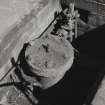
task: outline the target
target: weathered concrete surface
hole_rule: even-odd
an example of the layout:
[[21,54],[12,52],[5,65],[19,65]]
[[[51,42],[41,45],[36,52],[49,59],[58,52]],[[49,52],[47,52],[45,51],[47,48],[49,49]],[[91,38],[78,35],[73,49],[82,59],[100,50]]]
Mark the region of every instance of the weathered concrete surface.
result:
[[[53,20],[54,16],[54,12],[58,10],[59,10],[59,1],[57,0],[37,0],[36,5],[34,3],[34,7],[28,10],[28,12],[24,12],[18,15],[22,17],[17,19],[15,17],[16,21],[11,25],[10,25],[9,29],[2,34],[0,36],[5,36],[1,38],[0,45],[0,78],[2,78],[7,71],[11,68],[11,64],[10,59],[13,57],[16,61],[18,56],[18,55],[21,49],[22,48],[24,43],[28,41],[33,39],[34,38],[39,36],[50,23]],[[20,10],[22,10],[21,8]]]

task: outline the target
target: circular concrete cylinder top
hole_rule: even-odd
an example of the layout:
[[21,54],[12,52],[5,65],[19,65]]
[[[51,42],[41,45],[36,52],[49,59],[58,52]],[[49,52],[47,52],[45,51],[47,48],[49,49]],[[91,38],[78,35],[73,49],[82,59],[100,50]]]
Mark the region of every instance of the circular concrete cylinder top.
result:
[[[33,72],[39,76],[40,76],[47,78],[51,78],[48,80],[54,80],[54,83],[61,79],[65,73],[71,66],[73,62],[74,54],[73,48],[71,44],[67,41],[64,39],[62,39],[56,36],[50,35],[49,36],[45,36],[38,39],[36,39],[32,45],[27,47],[25,54],[26,60],[28,64],[32,67],[32,72]],[[56,77],[56,80],[52,79]]]

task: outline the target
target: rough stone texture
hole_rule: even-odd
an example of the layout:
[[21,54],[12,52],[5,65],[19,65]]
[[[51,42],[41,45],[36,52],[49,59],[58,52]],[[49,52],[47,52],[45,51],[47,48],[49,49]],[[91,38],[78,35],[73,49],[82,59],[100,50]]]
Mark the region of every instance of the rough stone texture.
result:
[[[0,3],[2,6],[2,8],[0,8],[0,15],[2,11],[3,12],[0,18],[2,17],[2,19],[0,23],[0,25],[3,24],[3,28],[1,33],[0,34],[0,104],[3,105],[32,105],[32,103],[26,98],[25,94],[20,91],[20,89],[16,88],[13,83],[11,86],[12,81],[13,82],[20,82],[19,79],[11,79],[9,74],[2,82],[1,80],[4,76],[9,70],[13,70],[10,72],[12,76],[18,78],[13,72],[15,68],[13,68],[14,64],[17,59],[20,52],[23,47],[24,43],[25,43],[38,37],[46,28],[51,23],[54,18],[54,13],[59,10],[59,1],[57,0],[12,0],[3,0],[5,1],[0,1]],[[28,95],[32,100],[35,104],[36,103],[39,101],[32,95],[34,94],[30,93]],[[14,58],[15,62],[11,62],[11,58]],[[12,5],[12,10],[14,11],[11,11],[11,7]],[[25,87],[23,87],[23,90],[25,90]],[[14,4],[11,3],[13,2]],[[29,2],[29,6],[28,4]]]
[[28,46],[25,53],[26,58],[26,62],[33,68],[30,70],[38,76],[40,76],[40,80],[42,85],[42,88],[46,88],[50,87],[58,82],[71,67],[73,63],[74,57],[74,50],[71,44],[66,40],[57,36],[56,36],[49,34],[48,36],[40,37],[42,38],[38,39],[35,40],[33,45],[32,46]]
[[[18,55],[24,43],[28,41],[33,39],[34,38],[39,36],[50,23],[53,20],[54,16],[54,12],[58,10],[59,10],[59,4],[58,0],[36,0],[20,0],[18,1],[14,0],[12,1],[8,0],[8,3],[7,0],[4,0],[4,1],[0,3],[4,9],[2,10],[6,10],[6,8],[9,8],[9,11],[12,8],[13,12],[11,16],[11,14],[8,14],[6,15],[7,10],[6,12],[1,11],[2,9],[0,8],[1,14],[1,12],[5,13],[5,14],[1,16],[5,16],[5,19],[1,22],[4,22],[5,23],[4,30],[0,36],[1,36],[0,40],[0,78],[2,78],[5,73],[10,69],[12,64],[11,63],[10,59],[13,57],[16,61],[18,56]],[[9,23],[6,30],[6,21]],[[15,3],[12,6],[11,2]],[[11,19],[12,17],[13,21]],[[8,19],[9,19],[11,20],[6,20]],[[14,9],[15,7],[15,10],[13,10]],[[29,2],[29,6],[28,4]],[[11,26],[10,24],[11,22]],[[10,15],[10,18],[9,17]]]

